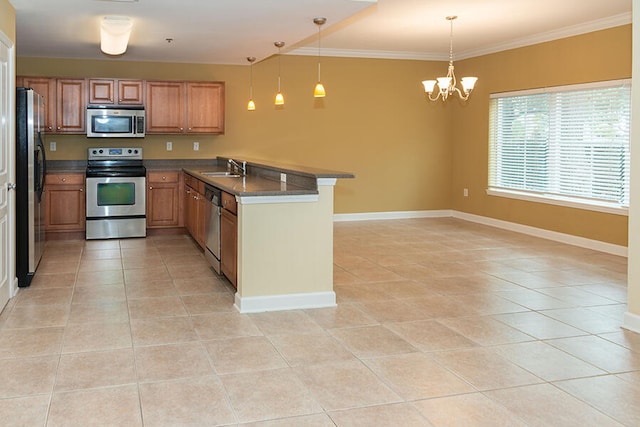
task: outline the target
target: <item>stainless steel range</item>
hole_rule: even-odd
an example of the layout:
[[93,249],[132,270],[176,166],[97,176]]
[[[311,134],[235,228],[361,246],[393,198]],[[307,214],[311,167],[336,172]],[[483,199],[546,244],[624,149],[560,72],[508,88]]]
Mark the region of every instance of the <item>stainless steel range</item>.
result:
[[142,157],[142,148],[100,148],[88,148],[88,161],[86,175],[86,239],[104,239],[138,237],[146,237],[146,169],[143,164]]

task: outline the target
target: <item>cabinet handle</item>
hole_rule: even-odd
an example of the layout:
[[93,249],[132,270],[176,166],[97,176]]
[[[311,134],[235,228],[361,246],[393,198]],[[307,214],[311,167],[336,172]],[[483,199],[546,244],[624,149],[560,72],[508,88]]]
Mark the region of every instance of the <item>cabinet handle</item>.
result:
[[180,128],[180,131],[184,131],[184,128]]
[[52,130],[52,127],[50,126],[48,126],[48,130]]
[[58,125],[57,130],[60,130],[62,128],[59,126]]
[[163,181],[166,180],[166,176],[163,176],[162,179]]
[[152,190],[154,188],[151,186],[149,186],[149,190]]
[[62,178],[62,180],[61,178],[62,182],[66,182],[66,178]]
[[80,187],[79,192],[83,192],[83,188],[81,188]]

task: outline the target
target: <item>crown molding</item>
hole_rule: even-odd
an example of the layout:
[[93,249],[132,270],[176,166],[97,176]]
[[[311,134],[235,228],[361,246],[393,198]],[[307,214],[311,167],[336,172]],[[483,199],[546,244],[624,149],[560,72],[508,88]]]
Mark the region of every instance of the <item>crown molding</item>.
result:
[[499,52],[522,47],[538,44],[602,30],[632,23],[632,14],[630,12],[597,20],[562,28],[555,30],[513,40],[485,48],[460,52],[456,53],[456,59],[465,59]]
[[[567,27],[521,38],[478,49],[456,52],[455,57],[458,60],[466,59],[551,41],[606,29],[629,24],[632,22],[632,14],[630,12]],[[448,54],[429,52],[410,52],[375,50],[359,50],[322,48],[322,56],[381,59],[410,60],[435,61],[448,61]],[[318,56],[318,47],[301,47],[285,53],[289,55]]]
[[[438,53],[418,52],[389,51],[379,50],[362,50],[340,49],[334,49],[322,48],[322,56],[333,57],[369,58],[374,59],[386,59],[409,60],[433,60],[435,61],[448,60],[448,54],[443,55]],[[317,47],[302,47],[287,52],[286,55],[318,56],[318,51]]]

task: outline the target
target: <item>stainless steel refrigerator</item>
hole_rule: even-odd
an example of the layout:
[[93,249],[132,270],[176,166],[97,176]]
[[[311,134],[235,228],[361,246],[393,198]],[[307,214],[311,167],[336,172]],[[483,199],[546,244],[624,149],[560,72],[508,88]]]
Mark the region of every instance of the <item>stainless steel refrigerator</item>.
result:
[[30,285],[43,253],[45,236],[44,227],[44,213],[43,194],[46,171],[45,149],[43,144],[44,132],[44,98],[32,89],[28,88],[17,88],[16,105],[16,271],[19,287],[25,287]]

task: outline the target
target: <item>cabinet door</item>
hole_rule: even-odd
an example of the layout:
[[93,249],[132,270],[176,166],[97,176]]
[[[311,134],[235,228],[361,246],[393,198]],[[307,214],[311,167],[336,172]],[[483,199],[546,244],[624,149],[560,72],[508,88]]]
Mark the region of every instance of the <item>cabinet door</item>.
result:
[[224,83],[216,82],[187,82],[187,133],[201,133],[220,134],[224,133]]
[[123,105],[143,105],[144,101],[144,85],[142,80],[117,80],[118,90],[118,104]]
[[89,87],[89,104],[93,104],[108,105],[115,103],[114,90],[114,80],[110,79],[89,79],[88,83]]
[[206,205],[207,201],[203,194],[199,194],[196,200],[197,206],[196,222],[195,233],[195,241],[199,244],[201,248],[205,249],[206,244],[205,227],[206,220],[205,215]]
[[45,191],[45,229],[47,232],[64,231],[83,231],[85,228],[85,209],[84,176],[81,174],[50,174],[46,176]]
[[25,87],[29,87],[34,89],[34,91],[44,97],[45,107],[45,122],[46,132],[52,133],[56,128],[56,78],[38,77],[22,77],[22,85]]
[[58,133],[85,133],[86,99],[86,83],[84,79],[57,79],[57,105],[56,114],[57,122],[56,129]]
[[185,129],[185,86],[183,82],[174,82],[152,81],[146,83],[146,133],[183,133]]
[[236,288],[237,286],[237,216],[225,209],[221,209],[220,226],[220,238],[221,248],[220,252],[221,264],[221,271]]
[[150,172],[148,178],[147,205],[147,227],[151,228],[156,227],[177,227],[179,224],[179,185],[177,172]]

